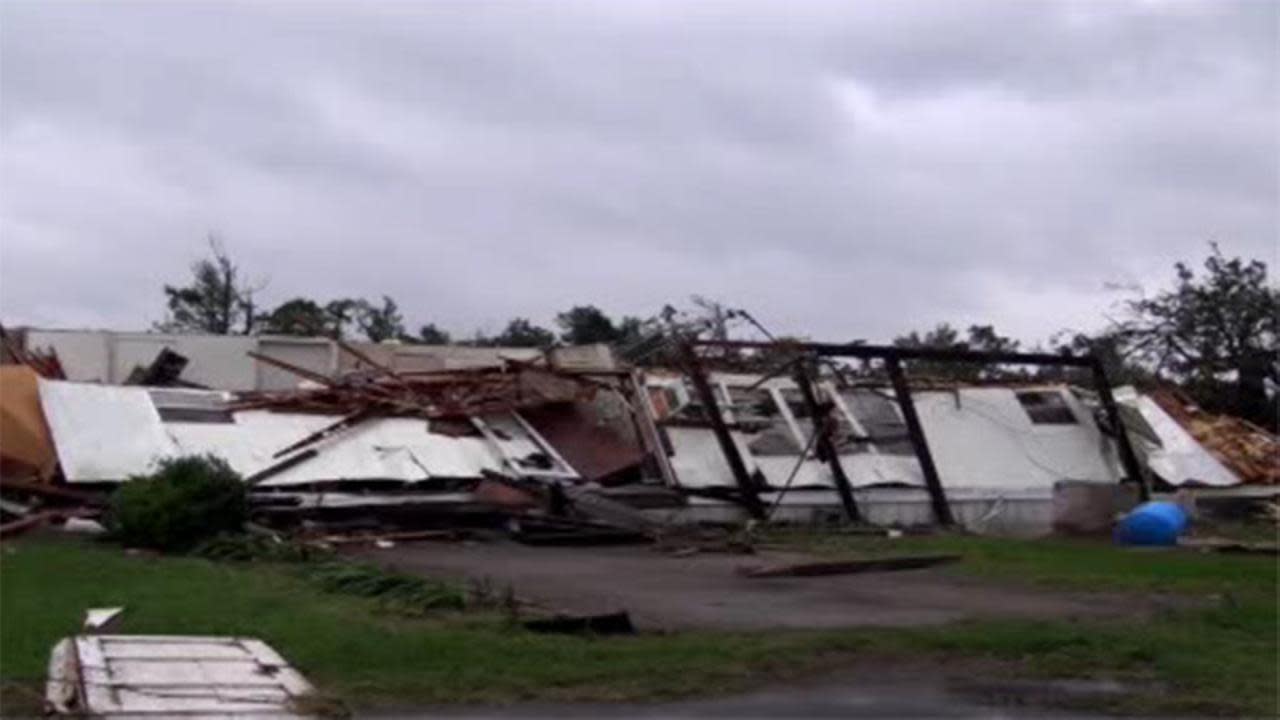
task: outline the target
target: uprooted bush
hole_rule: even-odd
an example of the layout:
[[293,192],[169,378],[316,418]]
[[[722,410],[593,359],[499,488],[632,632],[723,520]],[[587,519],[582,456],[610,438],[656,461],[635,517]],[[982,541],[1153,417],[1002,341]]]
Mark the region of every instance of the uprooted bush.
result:
[[248,507],[243,480],[224,460],[212,456],[188,456],[161,461],[157,471],[150,475],[132,477],[112,494],[105,520],[112,537],[124,545],[173,552],[188,551],[203,541],[223,533],[241,531],[247,518]]

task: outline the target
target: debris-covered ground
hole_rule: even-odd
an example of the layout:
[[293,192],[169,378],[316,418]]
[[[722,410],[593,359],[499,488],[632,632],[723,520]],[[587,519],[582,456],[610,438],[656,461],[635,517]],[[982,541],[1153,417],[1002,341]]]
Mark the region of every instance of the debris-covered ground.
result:
[[[126,606],[119,633],[167,633],[177,626],[192,634],[253,635],[271,644],[325,693],[360,711],[393,710],[442,703],[503,703],[517,700],[646,701],[733,693],[767,684],[833,682],[922,664],[939,678],[1072,678],[1121,683],[1124,693],[1047,695],[1031,701],[1076,704],[1124,712],[1275,715],[1277,687],[1273,661],[1277,651],[1276,567],[1273,557],[1213,554],[1182,550],[1136,551],[1083,542],[987,540],[949,537],[880,539],[792,536],[775,540],[831,558],[879,551],[890,541],[913,552],[959,551],[964,559],[944,569],[972,582],[985,578],[1034,586],[1034,593],[1078,598],[1082,588],[1119,597],[1136,590],[1170,596],[1168,607],[1153,612],[1109,617],[1011,618],[992,613],[982,618],[916,627],[807,630],[646,632],[622,637],[528,633],[517,624],[526,610],[498,585],[482,588],[489,602],[410,615],[376,598],[316,582],[306,561],[249,563],[139,554],[87,540],[37,534],[6,543],[0,558],[0,672],[5,680],[5,716],[36,707],[50,646],[78,624],[85,607]],[[837,577],[813,577],[803,582],[828,583]]]
[[[1045,619],[1139,617],[1167,606],[1168,599],[1131,594],[1049,591],[1007,581],[977,581],[947,566],[899,571],[884,570],[803,577],[752,577],[746,573],[765,567],[791,567],[816,560],[813,556],[792,550],[762,550],[752,554],[701,553],[682,557],[639,546],[603,547],[530,547],[512,543],[415,544],[359,550],[360,558],[424,576],[479,580],[514,588],[516,594],[557,612],[579,615],[600,614],[626,609],[639,628],[654,630],[683,629],[750,630],[867,627],[913,627],[977,618],[1041,618]],[[875,555],[902,558],[901,552],[886,547]]]
[[[62,381],[36,374],[33,363],[5,373],[8,425],[0,485],[1,662],[6,716],[40,710],[40,685],[55,641],[76,635],[84,611],[120,607],[121,648],[146,636],[218,649],[246,640],[270,644],[272,667],[293,667],[313,685],[303,713],[411,713],[445,705],[484,715],[496,703],[535,701],[564,714],[591,713],[592,703],[646,703],[759,691],[759,707],[839,714],[876,694],[888,677],[916,676],[896,693],[972,708],[1008,703],[1134,713],[1275,714],[1277,645],[1274,436],[1129,390],[1115,397],[1092,359],[839,346],[833,352],[882,361],[890,379],[854,378],[798,356],[764,374],[705,370],[689,345],[684,371],[631,369],[591,346],[518,359],[496,351],[473,367],[402,367],[394,351],[336,343],[325,371],[254,351],[248,358],[291,379],[280,386],[237,391],[188,388],[180,377],[186,359],[166,349],[122,386]],[[983,384],[909,387],[899,364],[912,359],[1070,364],[1095,371],[1093,392],[1065,385]],[[99,679],[61,682],[71,713],[123,681],[99,665],[67,661]],[[225,680],[200,671],[198,692],[221,703]],[[1051,532],[1093,539],[1014,540],[997,534]],[[673,712],[733,712],[729,704],[662,706]],[[814,687],[818,704],[796,703],[797,687]]]

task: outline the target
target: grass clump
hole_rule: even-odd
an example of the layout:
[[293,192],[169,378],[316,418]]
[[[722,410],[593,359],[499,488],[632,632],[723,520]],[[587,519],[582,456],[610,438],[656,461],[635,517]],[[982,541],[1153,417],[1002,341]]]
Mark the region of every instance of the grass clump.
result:
[[296,563],[331,559],[335,556],[333,551],[315,546],[291,541],[263,534],[241,533],[223,533],[201,543],[192,550],[191,554],[210,560],[228,562],[263,562]]
[[[361,708],[401,708],[443,702],[503,703],[524,700],[654,700],[743,690],[776,683],[888,670],[899,665],[963,679],[1073,678],[1117,681],[1126,687],[1122,696],[1090,702],[1089,707],[1122,713],[1277,717],[1277,568],[1274,558],[1124,550],[1099,543],[939,537],[886,541],[830,540],[829,553],[863,555],[947,550],[964,552],[965,560],[944,570],[1000,582],[1123,593],[1098,597],[1100,602],[1116,602],[1150,592],[1179,599],[1146,617],[976,620],[937,626],[744,633],[688,632],[609,639],[534,634],[512,625],[497,613],[425,613],[421,608],[457,607],[466,601],[457,587],[436,598],[430,580],[417,587],[385,571],[342,563],[322,555],[300,563],[254,555],[253,549],[280,544],[269,538],[235,539],[252,562],[210,562],[200,557],[127,555],[108,547],[65,538],[34,535],[5,543],[0,559],[0,688],[8,717],[25,697],[38,698],[51,644],[77,628],[85,607],[125,605],[122,633],[249,635],[269,642],[321,689]],[[400,602],[412,612],[380,612]]]
[[422,616],[437,610],[464,610],[473,605],[485,604],[489,599],[484,595],[471,596],[462,586],[382,569],[374,565],[350,561],[327,549],[258,534],[229,534],[216,537],[200,545],[191,553],[207,559],[223,562],[251,562],[289,565],[295,573],[323,592],[348,595],[376,600],[383,609],[406,616]]
[[306,572],[308,580],[324,591],[375,599],[385,607],[407,615],[422,615],[434,610],[465,610],[469,599],[464,587],[384,570],[375,566],[335,560],[310,566]]
[[243,480],[224,460],[211,456],[190,456],[163,460],[156,472],[150,475],[132,477],[112,494],[105,520],[112,538],[127,546],[153,549],[168,552],[183,552],[191,549],[202,541],[222,533],[239,531],[247,520],[248,506]]

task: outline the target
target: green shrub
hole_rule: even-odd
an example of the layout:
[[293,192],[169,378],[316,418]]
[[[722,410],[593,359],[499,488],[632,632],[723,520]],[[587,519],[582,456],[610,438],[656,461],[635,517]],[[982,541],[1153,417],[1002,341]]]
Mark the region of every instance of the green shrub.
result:
[[153,475],[131,477],[114,492],[110,499],[106,522],[113,538],[128,546],[150,548],[170,552],[187,551],[202,541],[222,533],[240,531],[247,518],[247,501],[243,480],[224,460],[211,456],[188,456],[163,461]]

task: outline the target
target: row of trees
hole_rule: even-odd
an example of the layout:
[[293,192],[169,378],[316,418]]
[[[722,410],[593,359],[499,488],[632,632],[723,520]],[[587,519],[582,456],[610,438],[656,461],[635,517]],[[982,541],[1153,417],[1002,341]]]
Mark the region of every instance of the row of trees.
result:
[[[1269,280],[1265,262],[1225,256],[1214,243],[1199,272],[1186,263],[1176,263],[1174,286],[1151,296],[1140,296],[1124,302],[1120,317],[1099,333],[1062,333],[1053,339],[1050,351],[1100,357],[1113,383],[1147,385],[1159,381],[1175,381],[1205,409],[1237,415],[1274,430],[1279,424],[1276,387],[1280,385],[1280,289]],[[971,326],[965,335],[945,323],[923,335],[914,332],[896,339],[894,344],[907,347],[965,348],[982,351],[1017,351],[1021,343],[998,334],[991,326]],[[968,379],[1000,370],[950,364],[921,363],[912,369],[931,375]],[[1084,383],[1089,379],[1067,370],[1042,368],[1036,377]]]
[[458,340],[434,323],[421,324],[416,333],[410,332],[397,302],[385,294],[377,302],[362,298],[339,298],[323,301],[302,297],[294,297],[267,311],[259,310],[254,297],[264,286],[251,283],[217,240],[210,238],[210,256],[191,265],[192,278],[187,285],[164,285],[167,308],[166,319],[155,326],[164,332],[224,334],[271,334],[342,339],[361,336],[373,342],[396,341],[411,343],[517,347],[549,347],[559,343],[572,344],[605,343],[625,345],[640,339],[642,320],[628,315],[616,321],[594,305],[578,305],[555,316],[559,333],[538,325],[525,317],[512,318],[500,333],[491,336],[477,331],[472,337]]
[[[1274,384],[1279,384],[1280,291],[1270,280],[1265,262],[1225,256],[1214,243],[1199,272],[1186,263],[1176,263],[1174,285],[1156,295],[1135,297],[1124,304],[1122,316],[1098,333],[1062,333],[1050,341],[1049,351],[1099,356],[1115,382],[1144,384],[1157,380],[1177,382],[1207,409],[1239,415],[1269,427],[1277,426]],[[548,347],[557,344],[609,343],[630,348],[642,339],[645,320],[628,316],[616,321],[594,305],[578,305],[556,316],[557,333],[524,317],[512,318],[498,335],[477,334],[458,340],[431,322],[410,333],[396,301],[385,295],[378,301],[344,297],[323,302],[297,296],[264,313],[255,306],[254,295],[262,287],[253,287],[215,240],[210,257],[193,264],[190,285],[164,287],[169,312],[160,330],[222,334],[263,333],[344,338],[358,334],[372,341],[489,346]],[[897,346],[1002,351],[1022,350],[1020,341],[1000,334],[992,325],[972,325],[963,331],[944,323],[924,333],[914,331],[893,340]],[[1012,371],[943,363],[915,362],[913,373],[967,381]],[[713,335],[727,338],[727,318],[750,315],[698,298],[695,303],[705,316],[699,327],[710,327]],[[1036,377],[1074,382],[1088,382],[1065,371],[1042,369]],[[649,358],[669,358],[665,352]]]

